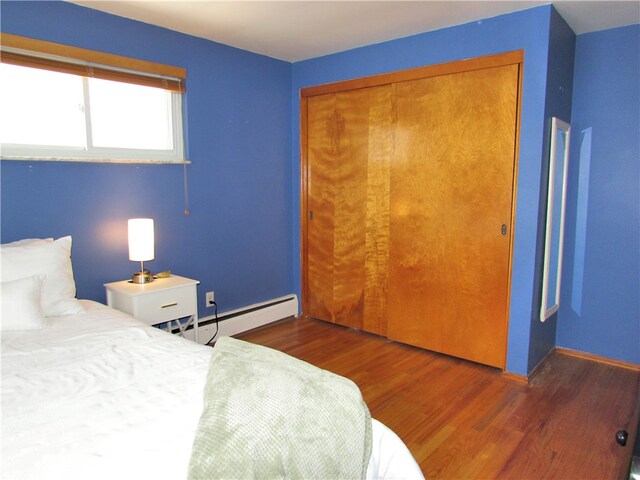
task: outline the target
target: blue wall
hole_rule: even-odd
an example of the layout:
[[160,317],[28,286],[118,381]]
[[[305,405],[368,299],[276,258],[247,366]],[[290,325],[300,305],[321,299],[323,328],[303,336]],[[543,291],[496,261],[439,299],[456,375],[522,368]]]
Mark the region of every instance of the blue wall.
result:
[[540,209],[538,215],[537,255],[534,285],[536,286],[533,297],[528,366],[529,373],[535,368],[555,346],[556,342],[557,320],[557,314],[553,315],[544,322],[540,322],[540,316],[546,223],[546,215],[548,186],[551,118],[556,117],[567,122],[571,121],[574,61],[575,53],[575,34],[561,16],[552,7],[549,38],[545,114],[545,124],[543,140],[543,160],[541,164],[541,177],[542,187],[540,191]]
[[[543,134],[545,126],[545,104],[549,37],[552,6],[544,6],[538,8],[370,46],[293,64],[292,118],[299,118],[299,88],[397,70],[522,49],[525,55],[515,236],[507,366],[508,371],[524,375],[528,372],[528,360],[531,320],[536,313],[533,309],[533,294],[540,286],[534,284],[538,251],[537,237],[540,196],[541,162],[543,155]],[[300,177],[299,142],[299,122],[293,122],[294,179]],[[299,184],[294,187],[294,232],[299,231]],[[294,251],[300,251],[299,236],[295,236]],[[299,257],[295,256],[295,268],[300,269]]]
[[[103,283],[128,277],[137,267],[127,259],[126,218],[148,215],[156,219],[157,253],[149,267],[156,271],[167,269],[201,280],[200,293],[213,289],[223,311],[293,292],[300,293],[299,88],[391,71],[521,49],[525,55],[513,270],[507,370],[526,375],[555,344],[640,364],[639,134],[639,26],[578,36],[573,91],[570,66],[575,36],[550,5],[292,64],[67,3],[2,1],[1,31],[185,67],[188,72],[186,102],[189,190],[191,215],[185,217],[182,166],[108,165],[0,161],[2,242],[25,237],[74,235],[73,259],[80,297],[104,301]],[[571,120],[573,131],[562,300],[559,315],[542,324],[538,323],[542,249],[540,228],[544,213],[549,120],[552,115]],[[199,297],[201,317],[210,314]]]
[[154,272],[169,269],[177,274],[201,280],[199,291],[200,316],[213,313],[204,307],[204,291],[213,290],[222,311],[294,292],[291,235],[291,190],[294,183],[290,166],[291,130],[290,84],[291,64],[150,25],[62,2],[2,2],[1,31],[187,68],[188,76],[185,102],[189,167],[188,172],[191,216],[184,216],[183,166],[168,165],[123,165],[1,161],[1,238],[3,243],[25,237],[73,235],[73,261],[79,297],[105,301],[103,283],[127,278],[139,267],[128,259],[126,240],[126,219],[138,216],[154,217],[156,228],[156,259],[147,264]]
[[557,337],[557,345],[628,362],[640,363],[640,25],[626,27],[577,36],[574,81],[571,142],[565,248],[565,256]]

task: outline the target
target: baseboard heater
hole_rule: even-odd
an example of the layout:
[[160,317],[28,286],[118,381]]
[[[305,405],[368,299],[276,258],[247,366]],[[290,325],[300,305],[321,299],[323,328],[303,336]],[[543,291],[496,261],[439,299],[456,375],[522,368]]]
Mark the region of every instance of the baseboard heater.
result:
[[[218,314],[218,334],[216,338],[222,336],[231,336],[298,314],[298,297],[292,294]],[[208,316],[199,319],[199,343],[206,344],[216,332],[216,322],[214,316]],[[193,326],[189,326],[184,334],[186,339],[194,340]],[[174,329],[172,333],[177,333],[179,329]]]

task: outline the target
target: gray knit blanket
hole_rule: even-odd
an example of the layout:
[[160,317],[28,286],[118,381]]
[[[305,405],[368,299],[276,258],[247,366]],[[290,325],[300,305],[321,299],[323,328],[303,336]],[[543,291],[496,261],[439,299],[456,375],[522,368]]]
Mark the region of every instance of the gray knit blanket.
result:
[[214,347],[204,394],[204,406],[195,437],[187,478],[195,480],[228,479],[352,479],[365,477],[371,451],[371,416],[357,386],[351,381],[274,350],[227,337],[221,337]]

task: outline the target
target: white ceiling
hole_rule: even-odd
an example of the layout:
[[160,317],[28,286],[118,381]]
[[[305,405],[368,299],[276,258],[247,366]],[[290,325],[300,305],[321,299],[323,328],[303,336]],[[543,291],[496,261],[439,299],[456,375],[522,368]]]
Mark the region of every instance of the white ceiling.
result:
[[287,61],[294,62],[424,32],[484,19],[549,3],[553,4],[575,32],[579,34],[640,23],[640,0],[610,1],[593,0],[517,1],[403,1],[399,0],[373,1],[364,0],[348,1],[258,1],[174,0],[74,0],[73,3],[222,43]]

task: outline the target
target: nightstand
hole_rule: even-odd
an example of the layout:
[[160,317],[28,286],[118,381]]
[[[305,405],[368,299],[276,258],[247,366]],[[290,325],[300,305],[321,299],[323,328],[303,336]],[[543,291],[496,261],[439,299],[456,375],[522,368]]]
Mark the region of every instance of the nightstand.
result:
[[[198,342],[197,286],[200,281],[174,275],[164,278],[159,278],[150,283],[142,284],[137,284],[127,280],[105,284],[108,306],[124,312],[149,325],[167,323],[167,330],[172,332],[172,325],[174,321],[178,326],[182,337],[188,325],[193,325],[195,342]],[[188,322],[183,323],[178,320],[189,317]]]

